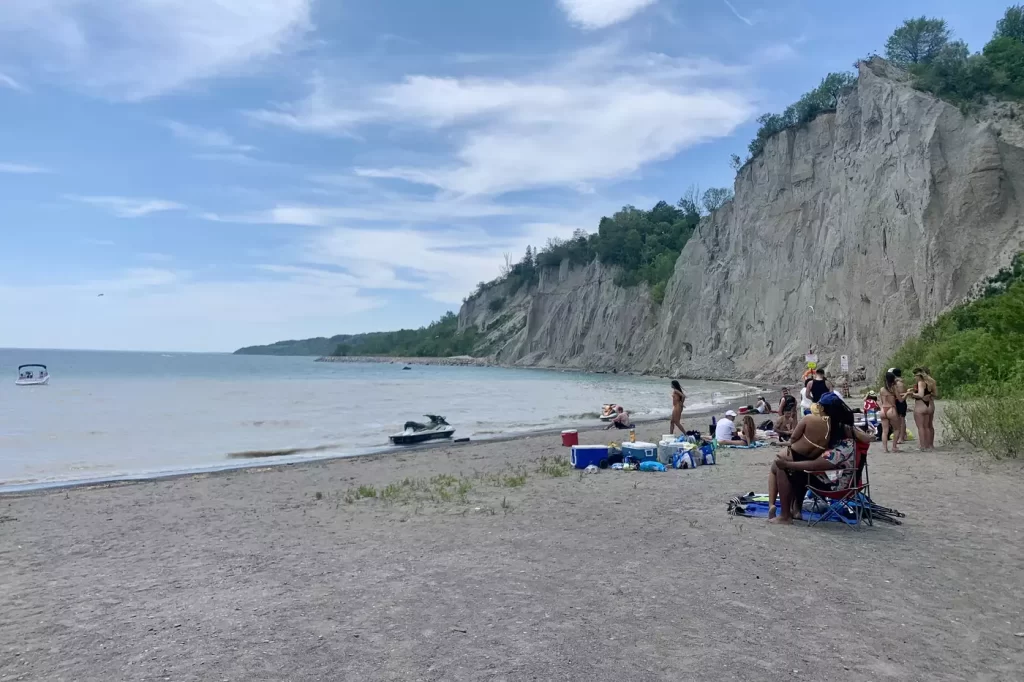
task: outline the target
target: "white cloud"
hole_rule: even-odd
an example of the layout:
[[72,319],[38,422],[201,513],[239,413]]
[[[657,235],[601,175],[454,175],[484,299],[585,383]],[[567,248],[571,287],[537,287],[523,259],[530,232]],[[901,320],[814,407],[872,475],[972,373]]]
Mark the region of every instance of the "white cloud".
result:
[[[0,315],[5,319],[34,319],[33,325],[22,325],[6,340],[19,347],[52,347],[57,339],[63,347],[153,350],[186,349],[190,350],[223,351],[255,343],[336,333],[345,318],[379,307],[383,302],[363,295],[352,285],[314,273],[273,273],[269,279],[263,271],[203,279],[188,271],[146,269],[125,271],[104,279],[75,281],[45,285],[25,285],[0,282]],[[44,318],[35,314],[41,309],[49,312]]]
[[586,29],[601,29],[625,21],[642,10],[654,4],[658,0],[558,0],[560,6],[572,22]]
[[245,70],[255,62],[281,53],[310,27],[311,0],[137,0],[114,2],[107,0],[4,0],[0,5],[0,56],[22,59],[27,65],[64,76],[68,81],[114,98],[141,99],[177,90],[198,81]]
[[393,198],[386,201],[335,206],[296,204],[279,204],[269,209],[239,214],[204,213],[202,217],[213,222],[288,225],[310,227],[325,227],[336,226],[345,221],[386,222],[393,223],[431,223],[461,221],[469,219],[535,215],[539,211],[536,207],[440,197],[428,200]]
[[729,135],[755,112],[750,95],[727,82],[745,70],[707,60],[680,59],[658,54],[624,56],[617,45],[578,52],[559,66],[540,73],[512,78],[456,78],[416,76],[362,93],[335,93],[324,79],[315,79],[312,93],[303,101],[272,111],[253,112],[254,118],[305,132],[351,134],[361,125],[375,121],[424,128],[455,145],[451,157],[423,167],[409,166],[361,167],[355,170],[361,177],[398,179],[465,195],[495,194],[540,187],[580,187],[629,175],[648,163],[668,158],[690,146]]
[[753,22],[748,18],[740,14],[740,13],[732,3],[728,0],[722,0],[725,4],[737,18],[749,26],[753,26]]
[[218,150],[230,153],[244,153],[254,151],[255,147],[239,143],[230,135],[220,130],[206,128],[174,121],[167,121],[165,124],[175,137],[187,143],[201,147]]
[[162,199],[121,197],[117,196],[88,196],[68,195],[67,199],[105,208],[111,211],[115,216],[123,218],[136,218],[145,216],[150,214],[175,210],[181,210],[187,207],[179,203]]
[[551,237],[568,237],[578,228],[578,224],[530,223],[520,229],[493,234],[478,229],[418,230],[412,229],[384,230],[341,228],[319,231],[308,239],[302,258],[306,262],[343,268],[356,274],[357,279],[371,278],[370,273],[387,273],[387,283],[376,288],[406,288],[421,289],[426,296],[441,303],[458,304],[481,281],[488,281],[498,276],[504,253],[522,254],[528,244],[542,245]]
[[42,167],[16,163],[0,162],[0,173],[17,174],[38,174],[49,173],[50,170]]
[[18,81],[6,74],[0,72],[0,87],[4,87],[18,91],[26,92],[26,88]]

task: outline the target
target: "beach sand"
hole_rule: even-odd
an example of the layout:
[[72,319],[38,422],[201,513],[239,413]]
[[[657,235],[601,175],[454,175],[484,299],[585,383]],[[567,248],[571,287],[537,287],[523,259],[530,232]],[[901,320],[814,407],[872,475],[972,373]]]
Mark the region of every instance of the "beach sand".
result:
[[[874,499],[907,513],[904,526],[851,530],[837,525],[770,527],[764,521],[726,515],[728,498],[747,491],[764,491],[772,449],[728,451],[717,466],[663,473],[612,472],[554,477],[537,459],[566,455],[556,435],[549,435],[389,455],[156,481],[0,497],[0,578],[3,606],[0,624],[0,680],[588,680],[1020,680],[1024,664],[1024,474],[1020,463],[995,462],[958,446],[892,456],[873,445],[870,466]],[[390,489],[398,499],[356,498],[359,485],[383,488],[409,478],[409,484]],[[454,481],[422,482],[444,473],[470,480],[463,500]],[[581,433],[582,442],[606,443],[610,432]],[[665,425],[644,425],[640,436],[655,441]],[[704,417],[686,422],[707,429]]]

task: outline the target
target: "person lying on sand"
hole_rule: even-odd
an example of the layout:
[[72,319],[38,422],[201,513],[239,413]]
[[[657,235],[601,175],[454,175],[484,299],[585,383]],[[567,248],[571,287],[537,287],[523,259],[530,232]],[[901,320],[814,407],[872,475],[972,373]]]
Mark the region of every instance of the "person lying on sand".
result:
[[[822,415],[805,417],[794,432],[794,442],[784,455],[778,456],[772,468],[775,473],[775,488],[770,489],[769,522],[788,524],[795,518],[801,518],[802,503],[809,483],[813,482],[816,487],[841,490],[852,485],[856,467],[855,441],[868,444],[875,439],[871,433],[854,427],[854,413],[833,393],[826,393],[818,400]],[[812,456],[797,452],[797,439],[806,440]],[[780,516],[775,518],[772,490],[776,490],[780,498]],[[830,471],[840,471],[838,479],[834,482],[822,473]]]

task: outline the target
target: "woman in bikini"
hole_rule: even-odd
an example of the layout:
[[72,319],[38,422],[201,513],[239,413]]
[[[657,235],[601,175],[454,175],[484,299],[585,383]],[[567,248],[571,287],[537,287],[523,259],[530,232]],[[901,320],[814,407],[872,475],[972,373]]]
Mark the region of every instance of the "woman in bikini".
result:
[[927,368],[914,368],[915,384],[907,395],[915,399],[914,416],[922,451],[934,448],[934,415],[935,407],[934,402],[937,390],[936,382],[929,374]]
[[[793,431],[785,453],[779,457],[795,462],[812,461],[818,457],[827,449],[828,423],[824,418],[816,415],[807,415],[798,423]],[[775,519],[776,514],[775,502],[778,496],[778,474],[780,470],[774,461],[770,470],[768,483],[769,509],[769,520]],[[798,490],[794,490],[790,501],[791,509],[782,517],[801,519],[803,498],[806,494],[806,483]]]
[[894,438],[893,447],[893,452],[899,452],[898,443],[900,419],[897,409],[896,377],[892,371],[887,371],[885,377],[885,384],[880,392],[882,440],[885,452],[889,453],[889,436],[891,432]]
[[[869,432],[854,427],[854,414],[834,393],[827,393],[818,401],[823,415],[815,416],[814,437],[806,439],[816,449],[817,455],[807,459],[778,457],[773,466],[776,476],[776,485],[780,500],[780,516],[769,520],[773,523],[789,524],[795,518],[800,518],[799,510],[812,476],[817,476],[814,482],[817,487],[848,488],[855,479],[856,471],[856,441],[869,444],[874,438]],[[821,475],[830,471],[840,471],[838,479],[833,481]],[[806,418],[798,427],[798,432],[803,423],[812,418]]]
[[752,417],[748,415],[743,418],[741,430],[741,438],[746,441],[747,445],[753,445],[756,441],[756,427]]
[[681,416],[685,405],[686,395],[681,386],[677,380],[672,380],[671,384],[672,388],[672,399],[673,405],[670,426],[670,434],[674,434],[674,428],[678,427],[681,434],[685,433],[684,429],[681,422]]

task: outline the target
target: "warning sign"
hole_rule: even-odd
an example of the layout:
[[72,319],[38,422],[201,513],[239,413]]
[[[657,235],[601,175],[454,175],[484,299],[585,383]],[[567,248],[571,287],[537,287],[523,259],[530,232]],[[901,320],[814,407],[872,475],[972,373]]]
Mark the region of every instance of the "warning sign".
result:
[[849,355],[843,354],[840,358],[840,366],[841,372],[845,373],[849,373]]

